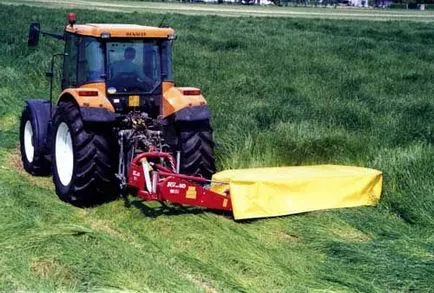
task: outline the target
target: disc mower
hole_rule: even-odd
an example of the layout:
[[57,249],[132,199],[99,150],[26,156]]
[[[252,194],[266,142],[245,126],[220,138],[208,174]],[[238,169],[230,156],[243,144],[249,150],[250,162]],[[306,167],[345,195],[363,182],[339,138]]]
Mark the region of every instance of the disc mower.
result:
[[[271,169],[229,170],[215,175],[214,146],[209,109],[200,89],[192,87],[178,87],[174,84],[172,72],[172,44],[176,37],[174,29],[167,27],[155,27],[120,24],[76,24],[76,14],[70,13],[67,18],[68,22],[62,34],[50,33],[42,30],[39,23],[31,23],[29,31],[28,46],[33,47],[37,45],[41,35],[55,38],[64,42],[64,51],[53,55],[47,76],[50,80],[50,99],[28,99],[22,113],[20,127],[20,149],[24,169],[32,175],[52,175],[56,193],[63,200],[77,206],[87,206],[102,202],[120,195],[131,193],[145,200],[154,201],[168,201],[173,203],[200,206],[212,209],[233,211],[236,219],[273,216],[319,209],[376,203],[381,191],[381,172],[351,167],[334,167],[322,166],[312,169]],[[61,76],[61,91],[55,103],[53,97],[54,64],[57,57],[63,59],[63,68]],[[347,188],[356,180],[359,184],[353,188]],[[343,173],[350,181],[342,180]],[[320,195],[326,189],[332,192]]]

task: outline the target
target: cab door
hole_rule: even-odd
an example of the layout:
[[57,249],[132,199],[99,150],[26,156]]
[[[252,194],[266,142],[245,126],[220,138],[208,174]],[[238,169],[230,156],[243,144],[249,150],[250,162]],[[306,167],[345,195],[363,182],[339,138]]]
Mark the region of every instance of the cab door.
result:
[[77,35],[71,33],[65,32],[65,43],[63,68],[62,89],[63,90],[67,88],[72,88],[77,87],[77,73],[78,51],[78,43],[79,39]]

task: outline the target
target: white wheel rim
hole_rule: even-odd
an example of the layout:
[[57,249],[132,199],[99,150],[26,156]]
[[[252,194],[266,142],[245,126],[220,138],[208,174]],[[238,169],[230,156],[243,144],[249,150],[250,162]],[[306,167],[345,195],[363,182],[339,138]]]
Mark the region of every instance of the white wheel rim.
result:
[[62,122],[59,126],[57,130],[55,141],[55,155],[56,167],[57,173],[62,184],[66,186],[71,182],[73,170],[73,158],[74,160],[72,141],[70,132],[68,127],[66,123]]
[[29,120],[27,120],[25,125],[24,132],[24,147],[26,158],[29,163],[32,163],[34,158],[34,154],[33,137],[33,131],[31,123]]

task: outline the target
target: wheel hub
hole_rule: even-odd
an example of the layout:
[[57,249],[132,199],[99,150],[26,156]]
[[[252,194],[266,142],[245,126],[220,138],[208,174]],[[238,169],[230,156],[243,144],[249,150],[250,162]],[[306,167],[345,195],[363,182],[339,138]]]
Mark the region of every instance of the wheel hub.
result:
[[31,163],[33,162],[34,156],[33,134],[33,131],[31,123],[29,120],[27,120],[25,125],[24,132],[24,144],[25,154],[28,162]]
[[73,150],[72,141],[70,131],[66,123],[62,122],[58,127],[55,140],[55,150],[56,170],[62,185],[66,186],[70,183],[72,178],[74,157]]

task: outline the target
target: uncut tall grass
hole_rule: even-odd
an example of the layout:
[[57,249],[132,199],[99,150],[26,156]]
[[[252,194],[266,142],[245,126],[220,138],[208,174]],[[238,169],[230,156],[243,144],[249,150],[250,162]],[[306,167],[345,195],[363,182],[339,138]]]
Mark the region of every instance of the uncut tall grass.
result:
[[[40,21],[44,30],[61,32],[66,11],[0,5],[0,19],[7,19],[0,29],[0,290],[52,291],[57,290],[104,290],[115,289],[145,291],[237,291],[260,292],[283,291],[355,291],[360,292],[433,291],[434,257],[434,149],[434,85],[434,32],[428,23],[266,18],[227,18],[211,16],[185,16],[170,14],[165,21],[177,30],[178,39],[174,46],[174,71],[177,85],[200,87],[212,110],[218,169],[331,163],[371,167],[384,171],[384,192],[379,206],[316,212],[292,216],[235,223],[229,215],[207,212],[194,208],[165,207],[158,204],[145,204],[133,198],[129,208],[120,200],[91,209],[78,209],[58,201],[49,179],[28,177],[21,169],[17,152],[19,116],[25,100],[30,97],[48,97],[48,84],[44,74],[48,67],[51,54],[63,51],[62,43],[43,37],[39,49],[27,49],[26,42],[28,23]],[[104,22],[158,25],[163,15],[151,14],[78,11],[79,22]]]

